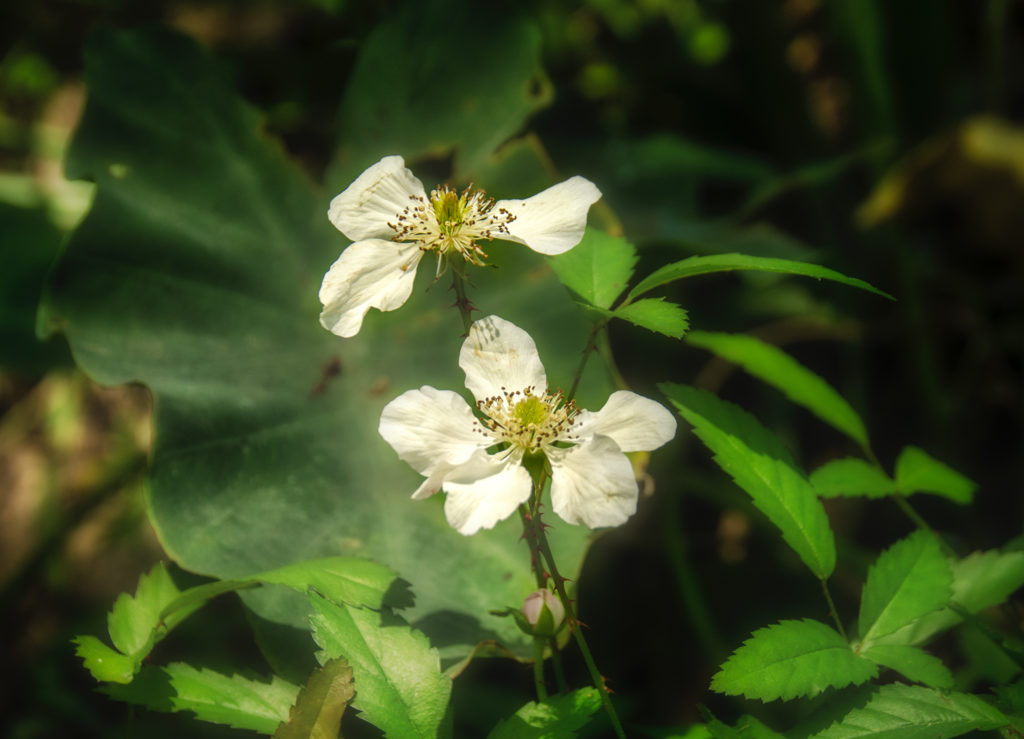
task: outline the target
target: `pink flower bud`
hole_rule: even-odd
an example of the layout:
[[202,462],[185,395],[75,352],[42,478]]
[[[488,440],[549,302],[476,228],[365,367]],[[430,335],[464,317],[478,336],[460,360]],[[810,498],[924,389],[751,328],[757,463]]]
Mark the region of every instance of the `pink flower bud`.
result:
[[533,628],[535,634],[539,636],[553,636],[559,629],[565,617],[565,610],[557,595],[548,589],[542,589],[530,593],[525,600],[522,609],[523,614],[528,622]]

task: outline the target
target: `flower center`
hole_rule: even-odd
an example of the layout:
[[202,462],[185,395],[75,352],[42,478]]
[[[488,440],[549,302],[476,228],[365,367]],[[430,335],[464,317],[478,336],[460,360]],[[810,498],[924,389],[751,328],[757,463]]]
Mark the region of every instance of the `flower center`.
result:
[[428,199],[418,195],[410,196],[411,203],[397,217],[397,222],[388,224],[396,231],[395,241],[414,242],[424,251],[435,251],[441,259],[438,272],[442,271],[444,259],[456,254],[474,265],[483,266],[488,255],[478,245],[478,240],[489,240],[509,233],[508,224],[515,220],[515,216],[504,208],[493,211],[494,202],[483,191],[467,188],[460,193],[445,185],[432,191]]
[[573,428],[578,409],[574,400],[566,402],[561,392],[546,392],[542,395],[535,394],[533,386],[524,389],[510,392],[502,388],[502,393],[477,402],[477,406],[484,418],[479,422],[482,431],[495,438],[497,443],[505,443],[529,453],[540,451],[546,446],[556,442],[572,443],[576,441]]

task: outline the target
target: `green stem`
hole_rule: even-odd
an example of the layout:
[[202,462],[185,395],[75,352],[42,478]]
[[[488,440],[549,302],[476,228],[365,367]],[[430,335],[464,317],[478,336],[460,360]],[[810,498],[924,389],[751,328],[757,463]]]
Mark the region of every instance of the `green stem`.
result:
[[455,306],[459,309],[463,323],[465,335],[468,335],[473,322],[471,314],[472,306],[468,299],[465,286],[464,278],[457,272],[453,270],[453,288],[456,294],[456,299]]
[[581,359],[576,371],[570,391],[566,397],[566,401],[570,401],[574,398],[583,374],[586,365],[592,352],[597,348],[597,338],[603,324],[603,321],[594,325],[582,353]]
[[582,626],[577,617],[571,600],[564,587],[564,579],[560,575],[541,523],[534,517],[532,521],[537,544],[547,564],[556,591],[564,607],[570,628],[583,657],[592,681],[599,693],[616,735],[620,739],[625,739],[625,734],[616,712],[611,702],[608,689],[598,669],[582,632]]
[[840,633],[844,640],[847,640],[847,635],[840,619],[829,589],[826,581],[823,577],[820,581],[823,593],[828,605],[830,614],[832,617],[839,633]]
[[544,648],[545,638],[536,636],[533,639],[533,672],[534,682],[538,700],[542,702],[548,699],[548,693],[544,681],[543,667],[544,659]]

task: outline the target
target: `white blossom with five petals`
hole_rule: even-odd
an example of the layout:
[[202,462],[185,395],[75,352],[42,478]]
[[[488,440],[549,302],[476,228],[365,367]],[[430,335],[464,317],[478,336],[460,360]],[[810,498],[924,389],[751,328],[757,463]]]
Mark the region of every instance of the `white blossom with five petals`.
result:
[[628,391],[615,391],[599,412],[589,412],[548,389],[545,371],[532,338],[524,330],[494,315],[475,321],[462,347],[459,363],[466,376],[466,385],[476,400],[476,414],[459,394],[426,386],[404,392],[383,409],[378,431],[402,459],[427,478],[411,496],[421,500],[443,489],[447,495],[444,508],[449,524],[466,536],[504,520],[531,497],[532,479],[524,462],[544,457],[551,469],[551,509],[567,522],[593,528],[622,525],[636,510],[639,488],[626,452],[654,450],[675,437],[676,420],[661,404]]
[[466,190],[461,193],[442,185],[428,196],[420,180],[413,175],[400,156],[386,156],[363,172],[352,184],[332,200],[328,213],[329,220],[352,242],[326,272],[318,295],[323,306],[319,322],[337,336],[350,337],[357,334],[370,307],[389,312],[403,305],[411,293],[416,270],[424,253],[433,252],[438,256],[438,275],[443,271],[449,259],[459,259],[481,266],[487,256],[479,244],[483,240],[500,239],[520,243],[541,254],[558,255],[576,246],[584,234],[588,208],[602,196],[596,185],[577,175],[526,199],[492,201],[481,191]]

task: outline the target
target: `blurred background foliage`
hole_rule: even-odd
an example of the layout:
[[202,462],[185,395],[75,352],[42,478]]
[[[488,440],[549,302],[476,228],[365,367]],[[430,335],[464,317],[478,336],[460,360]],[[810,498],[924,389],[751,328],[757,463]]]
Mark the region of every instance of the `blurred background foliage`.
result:
[[[718,276],[688,281],[669,296],[688,308],[695,328],[749,332],[784,348],[839,389],[865,417],[883,464],[914,443],[980,483],[976,502],[968,512],[940,500],[920,502],[922,514],[966,549],[997,547],[1022,534],[1024,462],[1024,142],[1023,7],[1012,0],[771,0],[612,0],[525,2],[485,13],[469,2],[422,3],[428,22],[385,45],[373,31],[405,8],[397,1],[177,2],[170,0],[13,0],[0,7],[0,622],[0,672],[12,678],[0,704],[0,733],[11,737],[240,735],[181,719],[137,713],[96,693],[67,643],[72,633],[100,633],[108,605],[162,554],[147,521],[140,489],[149,442],[150,396],[142,387],[97,388],[75,369],[63,338],[35,340],[35,304],[63,240],[90,206],[92,186],[63,179],[62,157],[84,103],[81,47],[94,25],[166,24],[202,42],[223,62],[243,96],[263,113],[266,130],[329,196],[382,154],[407,118],[381,125],[376,141],[351,140],[337,111],[374,96],[381,108],[432,96],[458,101],[462,82],[494,74],[496,116],[484,131],[406,144],[438,180],[471,173],[495,193],[511,182],[527,193],[553,175],[585,174],[606,194],[596,221],[622,230],[642,251],[638,275],[688,254],[734,251],[815,261],[867,280],[898,297],[896,304],[842,288],[767,276]],[[652,494],[629,525],[598,539],[579,583],[584,622],[590,625],[596,656],[632,724],[677,725],[696,720],[699,701],[728,717],[745,708],[705,692],[710,673],[752,628],[779,618],[823,614],[816,588],[746,500],[683,433],[680,460],[654,457]],[[783,434],[807,469],[851,451],[845,441],[770,390],[696,348],[613,324],[613,346],[622,371],[638,391],[653,395],[656,380],[694,382],[743,405]],[[852,614],[869,559],[911,528],[885,501],[828,501],[841,546],[836,586],[839,609]],[[529,697],[526,670],[481,661],[456,683],[456,715],[467,735],[478,735]],[[167,644],[224,665],[259,664],[238,603],[229,600]],[[1009,671],[967,637],[938,645],[974,688]],[[526,15],[534,28],[482,71],[477,58],[500,29],[502,13]],[[394,89],[385,71],[424,64],[437,73],[409,89]],[[501,71],[516,65],[538,65],[528,90],[501,91]],[[384,75],[374,91],[348,87],[360,60],[373,59]],[[503,125],[502,105],[530,117],[524,129]],[[767,706],[763,714],[791,726],[790,707]],[[464,36],[441,46],[437,34],[453,26]]]

